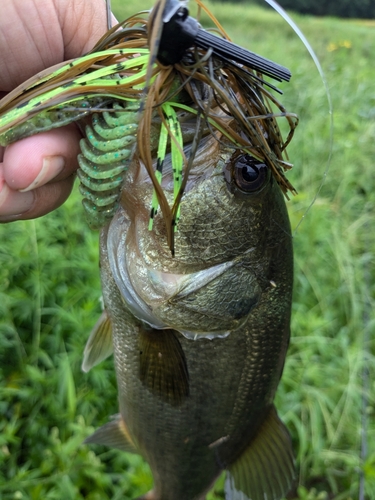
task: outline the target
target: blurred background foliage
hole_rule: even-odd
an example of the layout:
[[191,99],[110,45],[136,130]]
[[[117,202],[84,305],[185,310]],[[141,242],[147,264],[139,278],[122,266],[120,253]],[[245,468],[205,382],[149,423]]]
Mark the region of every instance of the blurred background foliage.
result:
[[[352,18],[375,19],[375,3],[371,0],[295,0],[278,0],[278,3],[285,9],[294,11],[303,14],[308,14],[316,16],[332,16],[344,18]],[[229,3],[246,2],[246,0],[220,0],[220,1]],[[256,0],[256,3],[260,5],[264,4],[264,0]]]
[[[313,17],[293,16],[314,47],[324,68],[333,100],[335,123],[332,160],[327,171],[330,148],[330,121],[325,91],[313,63],[296,35],[278,15],[268,9],[246,4],[209,3],[210,7],[236,42],[290,68],[293,74],[292,83],[280,85],[285,95],[279,97],[288,110],[298,113],[301,121],[289,150],[291,160],[295,166],[289,176],[300,194],[287,202],[294,231],[295,263],[295,285],[291,344],[282,381],[277,396],[277,406],[292,435],[299,468],[299,480],[289,499],[312,500],[348,500],[358,498],[359,484],[363,479],[365,500],[375,499],[375,431],[374,258],[375,246],[374,215],[375,70],[371,63],[375,49],[374,31],[367,23]],[[85,342],[101,311],[98,260],[98,235],[86,228],[79,197],[76,191],[62,208],[39,220],[2,225],[0,255],[0,499],[99,500],[132,499],[152,488],[152,480],[147,466],[140,457],[98,447],[82,445],[83,440],[117,411],[117,392],[112,358],[107,360],[85,375],[80,368]],[[115,3],[115,12],[120,20],[142,8],[136,1]],[[223,499],[222,477],[207,500]],[[361,455],[361,440],[367,447],[367,453]],[[307,211],[316,196],[315,204]]]

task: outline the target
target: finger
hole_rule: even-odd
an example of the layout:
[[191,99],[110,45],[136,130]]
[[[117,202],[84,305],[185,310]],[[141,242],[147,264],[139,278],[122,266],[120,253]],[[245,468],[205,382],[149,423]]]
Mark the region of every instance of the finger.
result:
[[1,175],[0,182],[0,222],[15,220],[19,219],[22,215],[33,207],[35,199],[34,192],[19,193],[21,192],[15,191],[9,188]]
[[75,175],[73,175],[69,178],[42,186],[32,191],[22,193],[11,189],[6,184],[1,190],[1,180],[0,183],[0,223],[18,220],[25,220],[37,218],[46,214],[62,205],[69,195],[72,189]]
[[77,156],[79,152],[79,143],[80,133],[74,125],[35,135],[12,144],[5,149],[3,161],[0,172],[0,222],[38,217],[61,205],[70,193],[73,181],[73,175],[77,167]]
[[0,90],[8,92],[31,76],[48,67],[67,59],[78,57],[91,49],[107,29],[105,2],[101,0],[93,0],[89,2],[80,0],[46,0],[42,2],[19,0],[1,2],[0,31]]
[[[71,0],[74,5],[74,10],[68,2],[55,1],[56,9],[62,31],[64,47],[64,58],[68,59],[76,57],[90,50],[107,30],[106,7],[104,0],[93,0],[90,2],[79,0]],[[118,22],[112,14],[112,26]]]
[[64,179],[71,176],[78,167],[77,160],[77,156],[80,152],[79,147],[80,134],[78,130],[73,124],[69,126],[43,133],[21,140],[12,144],[5,149],[3,160],[3,178],[7,186],[13,190],[31,191],[51,181],[56,181]]

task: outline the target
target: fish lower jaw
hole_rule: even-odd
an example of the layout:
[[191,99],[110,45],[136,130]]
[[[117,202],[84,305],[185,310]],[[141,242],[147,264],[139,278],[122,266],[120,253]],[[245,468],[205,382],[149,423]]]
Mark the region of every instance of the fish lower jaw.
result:
[[[216,325],[221,323],[214,318],[213,322],[216,328],[212,329],[192,328],[186,329],[179,323],[174,322],[175,314],[168,318],[169,300],[175,302],[195,292],[231,267],[234,263],[228,262],[199,272],[186,275],[169,274],[152,270],[148,271],[147,289],[152,291],[148,300],[142,287],[135,287],[129,275],[128,265],[115,275],[115,280],[127,309],[138,319],[152,328],[157,330],[166,329],[172,329],[180,333],[189,340],[226,338],[234,329],[217,329]],[[241,327],[246,319],[239,321],[236,326]]]
[[207,332],[201,331],[191,331],[182,329],[177,326],[170,326],[165,323],[155,315],[152,312],[148,307],[146,303],[143,303],[143,307],[139,307],[140,304],[133,301],[129,302],[122,296],[124,302],[126,306],[137,319],[148,325],[148,327],[158,330],[172,329],[182,334],[188,340],[194,340],[204,339],[211,340],[219,338],[225,338],[230,335],[231,331],[227,330]]

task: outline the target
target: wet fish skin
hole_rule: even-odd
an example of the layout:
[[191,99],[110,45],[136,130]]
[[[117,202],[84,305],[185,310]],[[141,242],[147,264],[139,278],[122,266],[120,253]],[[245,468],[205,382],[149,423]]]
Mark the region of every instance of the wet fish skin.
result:
[[[293,478],[293,461],[289,438],[273,407],[273,399],[282,371],[289,340],[293,265],[291,234],[285,203],[279,187],[270,174],[262,191],[244,195],[222,175],[233,154],[216,144],[212,153],[203,160],[211,174],[199,175],[184,196],[181,205],[181,218],[176,236],[176,255],[172,259],[166,242],[162,219],[157,217],[153,234],[147,231],[152,185],[145,182],[136,160],[130,170],[124,189],[127,201],[112,223],[101,235],[101,271],[104,302],[112,324],[115,362],[119,394],[120,417],[101,439],[94,435],[90,442],[109,443],[123,449],[140,453],[150,465],[154,479],[154,490],[143,498],[153,500],[201,500],[223,470],[229,469],[226,491],[227,499],[239,500],[252,499],[279,499],[286,492]],[[145,302],[149,317],[155,318],[155,325],[148,325],[142,312],[125,302],[121,273],[124,266],[129,266],[128,273],[137,295]],[[205,281],[205,273],[211,272],[214,265],[220,270]],[[198,272],[203,273],[202,283],[196,278]],[[116,425],[121,427],[121,433],[113,432]],[[170,345],[162,339],[174,338]],[[182,284],[180,275],[184,275],[187,282]]]

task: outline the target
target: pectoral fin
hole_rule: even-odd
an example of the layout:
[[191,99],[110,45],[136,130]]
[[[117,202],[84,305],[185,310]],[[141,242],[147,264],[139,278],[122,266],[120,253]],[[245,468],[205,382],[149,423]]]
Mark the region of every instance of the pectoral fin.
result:
[[84,351],[84,358],[82,364],[82,371],[87,372],[93,367],[108,357],[113,353],[112,330],[111,321],[105,309],[91,332]]
[[280,420],[273,406],[265,421],[248,447],[235,463],[230,467],[226,477],[225,492],[227,500],[280,500],[291,489],[295,474],[294,460],[290,436],[285,426]]
[[85,444],[98,444],[119,449],[126,452],[137,453],[136,448],[131,439],[125,424],[120,414],[118,414],[109,422],[95,431],[95,432],[84,441]]
[[182,403],[189,393],[189,378],[185,355],[176,334],[173,330],[160,330],[153,329],[149,330],[142,330],[139,337],[140,355],[140,378],[143,384],[153,393],[171,405],[177,405]]

